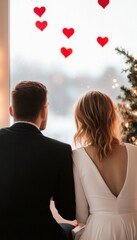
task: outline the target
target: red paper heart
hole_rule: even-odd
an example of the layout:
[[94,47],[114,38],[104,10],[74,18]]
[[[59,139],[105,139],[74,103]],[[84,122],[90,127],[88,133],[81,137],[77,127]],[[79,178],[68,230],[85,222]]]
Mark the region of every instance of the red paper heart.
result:
[[99,5],[103,6],[101,7],[104,8],[109,4],[109,0],[98,0]]
[[35,7],[33,10],[40,18],[46,10],[46,9],[43,5],[41,8]]
[[103,37],[99,37],[98,36],[97,41],[103,48],[104,46],[109,40],[107,37],[101,38]]
[[61,52],[64,56],[66,59],[71,53],[72,55],[73,50],[71,48],[65,49],[67,48],[63,47],[61,48]]
[[69,38],[74,34],[74,29],[72,28],[67,29],[69,28],[63,28],[63,30],[62,30],[65,35]]
[[35,24],[37,28],[38,28],[42,31],[46,28],[48,24],[47,21],[42,21],[44,22],[37,21]]

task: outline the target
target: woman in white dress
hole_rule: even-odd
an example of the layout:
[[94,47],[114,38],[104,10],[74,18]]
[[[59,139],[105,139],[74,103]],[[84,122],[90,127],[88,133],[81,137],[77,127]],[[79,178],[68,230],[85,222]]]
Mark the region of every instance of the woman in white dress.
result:
[[76,196],[76,214],[79,225],[85,226],[81,231],[81,235],[79,239],[79,232],[75,234],[75,239],[86,240],[137,240],[137,146],[121,142],[120,134],[120,122],[116,105],[112,101],[106,94],[98,91],[89,91],[78,100],[75,109],[75,118],[77,130],[74,139],[76,144],[80,144],[81,146],[73,151],[74,172],[74,176]]

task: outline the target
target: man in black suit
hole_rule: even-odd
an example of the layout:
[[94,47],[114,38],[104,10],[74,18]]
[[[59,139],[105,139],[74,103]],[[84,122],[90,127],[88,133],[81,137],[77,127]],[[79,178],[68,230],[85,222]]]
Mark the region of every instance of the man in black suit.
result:
[[75,220],[75,203],[74,186],[72,170],[72,166],[71,149],[70,145],[58,141],[44,136],[40,131],[45,129],[47,120],[48,109],[47,94],[47,89],[43,84],[33,81],[22,81],[16,85],[12,92],[12,105],[10,108],[10,112],[14,119],[14,124],[10,127],[1,129],[0,132],[0,239],[3,240],[35,240],[66,240],[65,232],[58,223],[54,219],[50,210],[50,201],[52,197],[55,202],[55,205],[60,215],[64,218],[70,220]]

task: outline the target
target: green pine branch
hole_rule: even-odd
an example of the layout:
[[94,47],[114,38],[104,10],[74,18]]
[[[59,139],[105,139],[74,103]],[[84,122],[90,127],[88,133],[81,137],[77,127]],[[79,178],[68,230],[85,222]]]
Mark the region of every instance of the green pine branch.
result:
[[125,49],[121,47],[121,48],[116,47],[115,50],[116,50],[118,54],[123,55],[124,55],[126,59],[125,63],[128,64],[133,63],[135,59],[134,58],[133,56],[129,54],[129,52],[125,50]]
[[[119,110],[123,120],[122,122],[123,136],[123,141],[131,143],[136,144],[137,136],[137,117],[136,113],[137,109],[137,94],[133,92],[136,88],[137,90],[137,59],[136,59],[131,55],[130,55],[128,51],[121,47],[121,48],[116,47],[115,50],[116,50],[118,54],[123,55],[125,59],[125,64],[127,64],[130,66],[127,68],[122,70],[122,72],[126,73],[128,81],[130,84],[129,88],[128,88],[125,86],[121,86],[120,88],[122,92],[122,94],[118,96],[119,102],[118,104]],[[127,124],[128,122],[128,126]]]

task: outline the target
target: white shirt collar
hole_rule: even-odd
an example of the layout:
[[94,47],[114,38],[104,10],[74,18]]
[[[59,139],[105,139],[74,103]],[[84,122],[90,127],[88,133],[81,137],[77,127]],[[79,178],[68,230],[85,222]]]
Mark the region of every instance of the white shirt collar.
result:
[[35,126],[39,131],[39,127],[34,123],[27,121],[15,121],[14,124],[19,123],[24,123],[29,124]]

